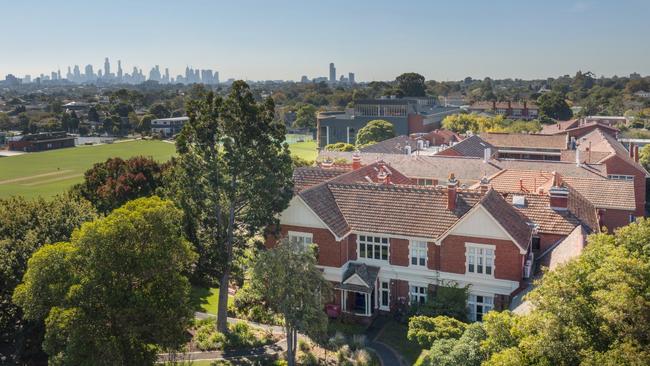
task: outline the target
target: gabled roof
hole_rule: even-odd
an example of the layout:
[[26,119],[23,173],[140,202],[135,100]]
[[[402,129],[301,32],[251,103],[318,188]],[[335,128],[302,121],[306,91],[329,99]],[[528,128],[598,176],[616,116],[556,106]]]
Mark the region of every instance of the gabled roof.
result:
[[505,200],[512,200],[512,196],[516,195],[525,197],[525,205],[515,207],[519,212],[528,218],[527,219],[538,226],[538,231],[544,233],[563,235],[568,235],[577,226],[581,224],[581,220],[570,210],[562,211],[553,210],[550,206],[549,197],[546,195],[542,195],[530,193],[514,192],[500,192],[503,196]]
[[329,180],[335,178],[335,177],[350,171],[348,168],[339,168],[337,167],[329,169],[325,169],[321,167],[299,167],[294,169],[293,175],[294,189],[295,192],[299,192],[303,190]]
[[642,165],[629,156],[628,150],[613,136],[602,131],[601,128],[598,128],[583,136],[578,139],[579,147],[582,151],[583,150],[590,146],[592,151],[608,153],[609,155],[602,159],[600,162],[604,162],[614,156],[616,156],[648,175],[648,173]]
[[567,144],[566,137],[562,135],[523,134],[523,133],[483,133],[479,136],[485,141],[499,148],[537,149],[545,149],[562,150],[567,148]]
[[522,250],[526,250],[530,241],[532,233],[532,228],[527,217],[518,211],[505,201],[504,197],[491,188],[479,203],[481,206],[485,207],[494,219],[498,221],[501,226],[508,232],[515,242]]
[[457,152],[462,156],[483,158],[486,148],[494,149],[494,146],[487,142],[477,135],[473,135],[465,139],[448,148]]

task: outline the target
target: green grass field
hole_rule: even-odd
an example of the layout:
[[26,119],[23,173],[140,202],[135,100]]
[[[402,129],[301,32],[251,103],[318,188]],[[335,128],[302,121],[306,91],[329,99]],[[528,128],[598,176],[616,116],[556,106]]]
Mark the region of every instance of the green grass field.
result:
[[[175,152],[175,144],[159,141],[148,141],[140,140],[93,146],[83,146],[0,158],[0,198],[4,198],[14,195],[21,195],[28,198],[40,196],[47,198],[65,191],[75,184],[81,182],[84,172],[95,163],[104,161],[111,157],[127,158],[140,155],[149,156],[160,162],[167,161]],[[313,160],[317,157],[316,145],[315,141],[294,143],[290,145],[292,154],[296,155],[308,160]]]
[[118,157],[127,158],[139,155],[150,156],[160,162],[167,161],[175,152],[175,145],[159,141],[128,141],[117,143],[93,146],[83,146],[0,158],[0,197],[7,197],[13,195],[21,195],[27,197],[34,197],[38,196],[49,197],[62,192],[82,180],[84,172],[95,163],[103,161],[111,157]]

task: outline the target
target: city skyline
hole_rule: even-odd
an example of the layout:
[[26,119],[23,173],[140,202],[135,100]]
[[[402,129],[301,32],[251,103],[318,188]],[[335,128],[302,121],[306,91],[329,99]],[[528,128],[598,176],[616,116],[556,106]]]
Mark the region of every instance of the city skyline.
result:
[[650,10],[650,2],[637,0],[613,3],[605,1],[567,1],[554,0],[542,3],[523,3],[512,0],[492,2],[468,1],[449,3],[411,1],[400,7],[389,1],[329,2],[325,3],[284,1],[272,5],[261,1],[248,1],[243,3],[191,1],[181,3],[153,1],[129,2],[117,0],[110,7],[73,0],[63,3],[41,2],[6,2],[3,7],[7,14],[21,14],[25,16],[6,17],[0,25],[0,32],[11,35],[20,29],[20,37],[6,37],[4,48],[15,52],[4,52],[0,62],[0,74],[35,75],[46,74],[89,59],[97,70],[106,54],[115,60],[129,60],[129,65],[150,66],[164,63],[172,75],[182,74],[186,65],[216,65],[226,78],[257,80],[299,80],[301,75],[328,76],[322,65],[334,61],[341,70],[356,70],[358,81],[391,80],[403,72],[414,71],[434,80],[459,80],[468,76],[479,79],[486,77],[531,79],[553,77],[589,70],[599,76],[626,75],[635,72],[650,75],[650,49],[644,36],[650,33],[650,25],[645,16]]

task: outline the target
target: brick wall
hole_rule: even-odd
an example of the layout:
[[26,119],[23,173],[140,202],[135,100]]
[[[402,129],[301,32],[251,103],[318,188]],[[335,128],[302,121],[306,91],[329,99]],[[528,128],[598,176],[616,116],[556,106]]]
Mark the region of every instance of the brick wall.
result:
[[448,148],[446,149],[441,151],[436,154],[436,155],[449,156],[461,156],[461,154],[455,150],[450,148]]
[[539,233],[540,241],[540,251],[539,249],[538,254],[542,253],[554,244],[560,240],[565,238],[567,236],[565,235],[546,233]]
[[397,305],[400,298],[404,298],[407,303],[409,298],[408,294],[409,288],[408,282],[403,280],[390,280],[390,297],[391,311]]
[[465,242],[480,244],[495,245],[495,263],[494,278],[499,279],[517,281],[521,281],[523,276],[523,265],[524,255],[520,254],[520,249],[512,242],[507,240],[485,239],[453,235],[449,235],[443,241],[440,247],[440,271],[462,274],[466,273]]
[[[266,247],[272,248],[279,238],[286,237],[289,231],[311,233],[313,237],[313,242],[318,245],[318,264],[323,266],[340,267],[347,262],[350,251],[354,251],[354,259],[356,259],[356,240],[354,237],[350,243],[352,236],[338,243],[328,229],[300,227],[288,225],[281,225],[279,236],[268,235],[266,241]],[[346,248],[346,244],[355,248]]]
[[603,224],[607,229],[610,233],[617,228],[625,226],[629,224],[629,216],[630,214],[634,215],[636,213],[630,211],[611,209],[603,209]]
[[390,238],[390,247],[389,251],[390,255],[389,261],[391,265],[408,266],[409,264],[409,241],[404,239],[400,239]]

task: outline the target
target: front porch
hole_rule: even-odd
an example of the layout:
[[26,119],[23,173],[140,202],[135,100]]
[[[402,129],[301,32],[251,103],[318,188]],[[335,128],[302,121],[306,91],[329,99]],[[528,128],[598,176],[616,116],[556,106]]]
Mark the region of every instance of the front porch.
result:
[[369,266],[365,264],[355,263],[350,263],[340,283],[335,285],[335,289],[339,291],[339,296],[342,313],[350,314],[356,316],[369,318],[374,316],[380,311],[389,311],[389,286],[388,282],[383,282],[378,280],[379,267]]

